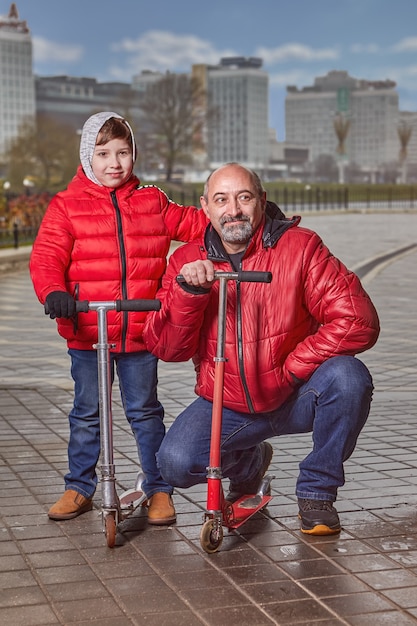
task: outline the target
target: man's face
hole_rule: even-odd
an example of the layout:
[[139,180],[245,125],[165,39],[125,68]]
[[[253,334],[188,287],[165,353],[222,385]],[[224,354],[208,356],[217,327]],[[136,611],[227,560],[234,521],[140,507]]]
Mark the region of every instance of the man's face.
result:
[[245,249],[246,245],[261,222],[264,211],[266,199],[265,192],[259,197],[250,173],[240,166],[236,165],[227,165],[213,173],[208,183],[207,200],[203,197],[200,198],[202,208],[222,240],[226,251],[231,254],[239,252]]
[[123,139],[114,139],[102,145],[96,145],[94,151],[91,164],[93,172],[99,182],[105,187],[114,188],[118,187],[126,181],[130,177],[133,167],[133,159],[131,147],[127,141]]

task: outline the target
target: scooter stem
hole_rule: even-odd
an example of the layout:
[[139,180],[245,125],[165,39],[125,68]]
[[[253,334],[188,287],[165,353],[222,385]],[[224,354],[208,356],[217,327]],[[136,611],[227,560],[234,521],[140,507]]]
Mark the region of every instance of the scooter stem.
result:
[[220,511],[222,506],[221,467],[221,439],[222,419],[224,387],[225,351],[226,308],[227,302],[227,276],[219,277],[218,333],[215,366],[213,406],[211,432],[211,439],[209,463],[207,476],[208,480],[207,489],[207,508],[211,511]]

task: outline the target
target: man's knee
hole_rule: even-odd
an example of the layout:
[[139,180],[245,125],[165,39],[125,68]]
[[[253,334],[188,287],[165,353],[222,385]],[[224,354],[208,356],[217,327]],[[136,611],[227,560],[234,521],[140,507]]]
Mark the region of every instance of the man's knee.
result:
[[174,487],[187,488],[191,486],[190,475],[191,460],[185,450],[181,449],[176,445],[170,445],[165,436],[157,455],[157,462],[162,478],[168,483]]
[[328,384],[336,389],[339,394],[349,396],[353,393],[361,395],[372,395],[373,386],[371,376],[366,366],[358,359],[352,356],[338,356],[330,359],[322,365]]

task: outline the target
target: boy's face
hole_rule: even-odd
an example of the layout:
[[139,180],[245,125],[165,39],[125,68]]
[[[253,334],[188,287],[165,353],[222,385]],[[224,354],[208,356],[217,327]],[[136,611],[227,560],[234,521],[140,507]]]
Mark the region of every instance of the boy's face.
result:
[[117,188],[129,178],[132,172],[133,166],[133,159],[131,147],[127,141],[123,139],[114,139],[105,144],[95,146],[94,152],[91,164],[93,172],[97,179],[103,186],[111,188]]

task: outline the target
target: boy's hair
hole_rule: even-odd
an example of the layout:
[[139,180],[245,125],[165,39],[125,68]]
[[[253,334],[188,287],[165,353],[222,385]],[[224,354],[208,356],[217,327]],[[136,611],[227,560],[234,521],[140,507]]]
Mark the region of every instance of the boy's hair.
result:
[[114,139],[119,139],[126,140],[130,146],[133,153],[132,136],[131,131],[123,119],[112,117],[105,122],[101,128],[97,136],[96,145],[103,145]]

